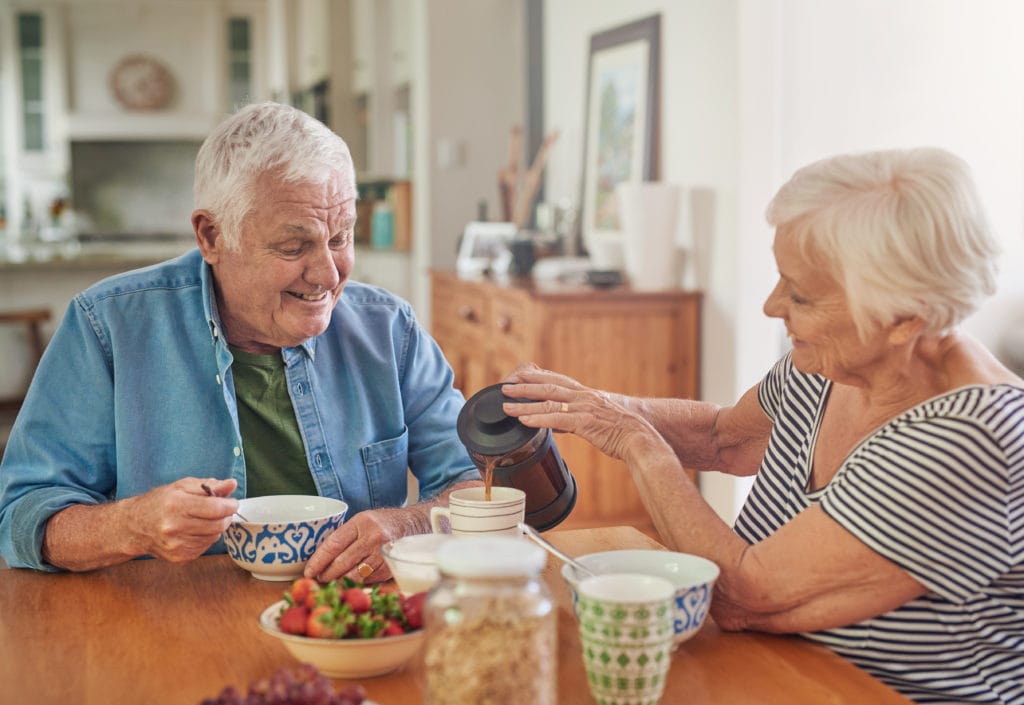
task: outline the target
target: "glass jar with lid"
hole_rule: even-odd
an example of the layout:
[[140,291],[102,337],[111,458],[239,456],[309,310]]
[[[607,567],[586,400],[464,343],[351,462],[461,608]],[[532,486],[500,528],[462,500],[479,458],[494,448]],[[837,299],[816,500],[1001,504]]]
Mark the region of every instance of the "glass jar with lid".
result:
[[547,556],[541,548],[519,537],[468,537],[449,540],[441,546],[436,557],[442,580],[429,593],[424,610],[426,705],[507,705],[511,703],[554,705],[557,701],[557,616],[550,596],[539,575]]

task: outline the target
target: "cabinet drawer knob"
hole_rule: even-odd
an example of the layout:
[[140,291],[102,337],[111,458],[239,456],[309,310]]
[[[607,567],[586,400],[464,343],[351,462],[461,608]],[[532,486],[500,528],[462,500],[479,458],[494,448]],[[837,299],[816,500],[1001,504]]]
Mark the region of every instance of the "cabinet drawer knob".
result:
[[457,313],[458,317],[466,321],[475,322],[478,320],[478,316],[472,306],[468,305],[459,306]]

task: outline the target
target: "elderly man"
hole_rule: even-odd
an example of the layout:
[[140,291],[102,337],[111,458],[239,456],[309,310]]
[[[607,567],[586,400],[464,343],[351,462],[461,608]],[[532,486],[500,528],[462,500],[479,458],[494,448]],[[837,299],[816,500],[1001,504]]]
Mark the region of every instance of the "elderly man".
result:
[[[202,145],[196,162],[194,228],[198,248],[178,258],[102,281],[75,297],[39,365],[0,468],[0,553],[11,566],[50,570],[91,570],[147,555],[178,562],[223,549],[219,539],[242,497],[272,494],[321,494],[349,502],[349,520],[324,542],[307,565],[307,575],[328,580],[361,568],[359,577],[375,581],[389,576],[378,549],[383,542],[408,532],[429,531],[429,507],[453,489],[481,479],[454,431],[463,396],[452,388],[452,373],[435,342],[419,327],[408,304],[380,289],[348,281],[354,262],[353,233],[357,193],[352,159],[344,142],[318,121],[286,105],[263,103],[245,107],[218,126]],[[417,476],[422,503],[404,508],[408,468]]]

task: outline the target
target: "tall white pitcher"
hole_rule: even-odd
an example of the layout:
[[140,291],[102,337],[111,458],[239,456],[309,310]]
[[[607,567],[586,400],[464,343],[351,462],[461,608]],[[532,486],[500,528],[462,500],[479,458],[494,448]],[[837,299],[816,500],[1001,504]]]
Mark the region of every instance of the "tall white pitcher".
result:
[[616,186],[622,232],[625,269],[633,288],[641,290],[660,290],[679,286],[681,277],[680,260],[681,252],[676,241],[682,188],[678,185],[664,182],[623,182]]

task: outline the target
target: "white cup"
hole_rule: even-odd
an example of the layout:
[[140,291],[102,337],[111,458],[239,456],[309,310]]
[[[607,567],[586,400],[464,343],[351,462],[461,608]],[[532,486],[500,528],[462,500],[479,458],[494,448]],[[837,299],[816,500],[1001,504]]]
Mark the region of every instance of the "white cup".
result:
[[407,535],[382,545],[381,550],[396,583],[403,594],[410,594],[428,591],[440,578],[436,560],[437,551],[442,544],[451,539],[450,535],[432,533]]
[[[449,507],[432,507],[430,515],[432,532],[437,533],[450,533],[456,536],[503,535],[522,536],[517,525],[525,519],[525,493],[521,490],[509,487],[491,487],[491,500],[485,499],[485,488],[481,486],[457,490],[449,494]],[[451,532],[445,532],[441,518],[446,518]]]

